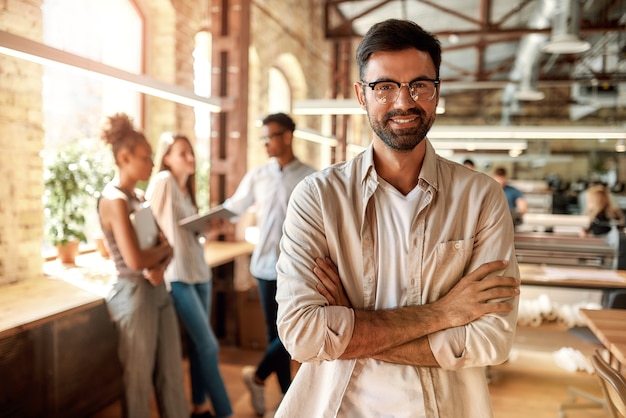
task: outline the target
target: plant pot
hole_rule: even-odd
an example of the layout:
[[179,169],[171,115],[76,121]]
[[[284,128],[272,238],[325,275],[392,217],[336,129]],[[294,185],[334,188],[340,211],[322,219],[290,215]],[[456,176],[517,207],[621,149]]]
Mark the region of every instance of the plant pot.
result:
[[65,244],[57,244],[57,258],[64,264],[75,264],[75,259],[79,249],[79,241],[71,241]]

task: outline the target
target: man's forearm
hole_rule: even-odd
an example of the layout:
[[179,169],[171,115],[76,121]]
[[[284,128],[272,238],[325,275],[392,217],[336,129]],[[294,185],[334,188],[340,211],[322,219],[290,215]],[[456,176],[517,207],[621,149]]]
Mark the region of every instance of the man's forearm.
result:
[[427,337],[423,337],[396,347],[395,347],[373,356],[374,359],[384,361],[391,363],[406,365],[426,367],[440,367],[432,352]]
[[433,304],[385,310],[355,310],[355,325],[351,340],[341,357],[345,359],[384,356],[391,358],[416,355],[424,351],[423,343],[417,344],[413,341],[448,327],[443,312],[439,313]]

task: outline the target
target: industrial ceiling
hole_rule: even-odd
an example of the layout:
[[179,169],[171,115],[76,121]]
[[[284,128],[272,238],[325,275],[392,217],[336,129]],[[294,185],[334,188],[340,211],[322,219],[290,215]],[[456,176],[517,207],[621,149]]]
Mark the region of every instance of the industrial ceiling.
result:
[[443,49],[441,97],[445,98],[446,114],[439,123],[460,124],[582,126],[603,126],[626,127],[626,0],[448,0],[444,1],[412,0],[325,0],[324,5],[324,19],[326,38],[336,41],[360,38],[372,24],[387,18],[397,18],[413,20],[439,37]]

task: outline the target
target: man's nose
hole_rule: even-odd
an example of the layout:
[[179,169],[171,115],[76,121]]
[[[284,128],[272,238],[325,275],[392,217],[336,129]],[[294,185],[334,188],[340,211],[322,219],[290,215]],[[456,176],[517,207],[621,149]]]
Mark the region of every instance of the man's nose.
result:
[[398,96],[396,99],[395,103],[396,105],[407,106],[412,106],[416,103],[413,99],[411,95],[410,90],[408,85],[402,85],[399,90],[398,92]]

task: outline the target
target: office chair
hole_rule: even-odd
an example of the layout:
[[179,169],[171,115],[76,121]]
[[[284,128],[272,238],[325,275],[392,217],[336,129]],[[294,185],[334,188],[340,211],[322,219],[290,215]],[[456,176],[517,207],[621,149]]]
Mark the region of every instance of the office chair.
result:
[[[606,400],[598,398],[575,387],[568,387],[568,401],[560,405],[559,410],[559,418],[565,418],[567,410],[573,409],[608,408]],[[626,309],[626,291],[623,289],[618,289],[603,292],[602,304],[603,308],[614,309]],[[591,343],[602,348],[602,344],[588,327],[584,326],[575,326],[568,329],[569,333],[583,340]],[[578,397],[589,401],[584,403],[577,402]],[[613,415],[616,417],[620,417],[620,415]],[[621,416],[625,416],[623,413]]]
[[603,293],[601,305],[605,308],[614,309],[626,309],[626,290],[622,289],[613,289],[609,290],[605,290]]
[[[600,398],[573,386],[568,386],[568,399],[566,402],[559,404],[559,418],[566,418],[568,410],[593,409],[606,409],[606,403],[604,399]],[[589,328],[585,326],[573,326],[568,329],[568,333],[582,340],[593,344],[597,347],[602,347],[602,344]],[[586,401],[581,403],[579,399]]]
[[[559,418],[566,418],[568,410],[595,409],[607,409],[607,404],[605,399],[597,397],[589,393],[575,387],[568,387],[568,401],[559,405]],[[586,402],[577,402],[579,398],[586,400]]]
[[591,362],[594,368],[596,374],[599,378],[605,399],[605,405],[612,418],[622,418],[626,417],[626,379],[603,358],[597,350],[591,357]]

